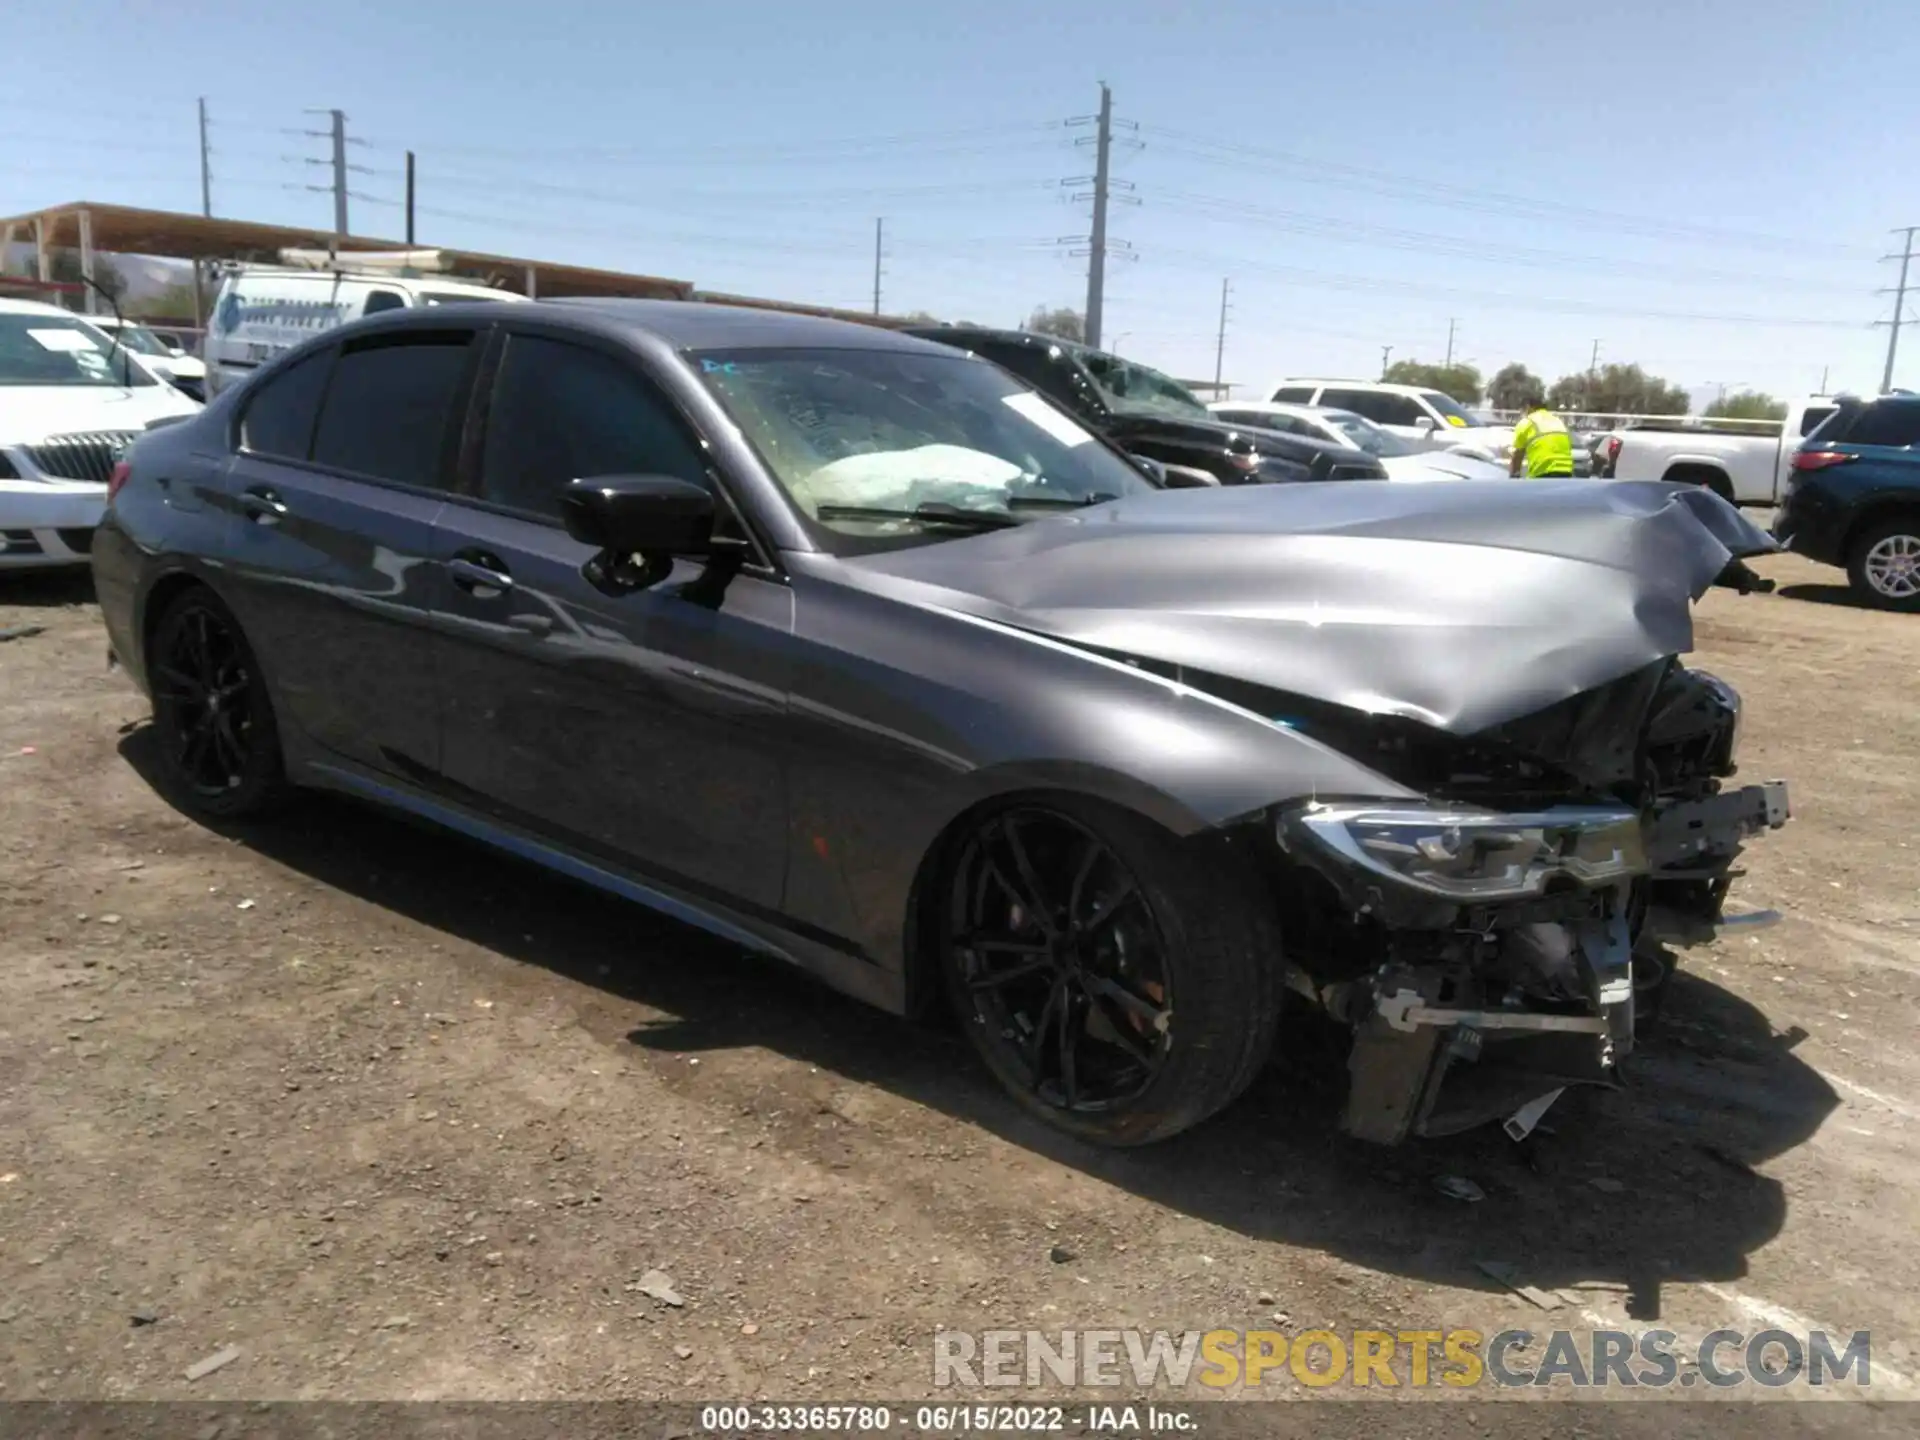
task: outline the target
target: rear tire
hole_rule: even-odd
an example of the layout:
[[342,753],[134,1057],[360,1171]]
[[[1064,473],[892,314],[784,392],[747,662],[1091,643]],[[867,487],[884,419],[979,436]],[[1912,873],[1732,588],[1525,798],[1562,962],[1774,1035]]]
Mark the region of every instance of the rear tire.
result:
[[1662,478],[1666,483],[1692,484],[1709,490],[1731,505],[1737,503],[1728,477],[1722,472],[1710,466],[1700,465],[1680,465],[1670,469]]
[[146,668],[152,693],[161,786],[182,809],[212,820],[233,820],[262,816],[280,807],[291,795],[270,696],[256,658],[235,617],[211,590],[197,586],[174,597],[153,627]]
[[975,818],[951,851],[938,894],[938,960],[955,1013],[978,1055],[1020,1105],[1055,1128],[1098,1144],[1133,1147],[1167,1139],[1215,1114],[1242,1093],[1269,1058],[1281,992],[1278,938],[1232,858],[1201,851],[1129,811],[1071,796],[1046,796],[1008,804]]
[[1869,525],[1853,542],[1848,552],[1847,569],[1851,586],[1858,595],[1876,607],[1904,613],[1920,613],[1920,512],[1895,516]]

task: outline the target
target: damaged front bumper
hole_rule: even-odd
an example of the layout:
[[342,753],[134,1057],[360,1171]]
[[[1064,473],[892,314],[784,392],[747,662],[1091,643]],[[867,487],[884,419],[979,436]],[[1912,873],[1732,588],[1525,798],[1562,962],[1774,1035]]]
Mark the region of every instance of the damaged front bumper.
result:
[[1753,836],[1784,825],[1791,814],[1785,783],[1771,782],[1655,806],[1650,814],[1570,806],[1511,816],[1443,805],[1398,808],[1315,804],[1281,814],[1276,831],[1282,849],[1329,880],[1354,926],[1380,946],[1383,956],[1360,976],[1331,980],[1295,968],[1289,982],[1354,1032],[1345,1128],[1360,1139],[1393,1145],[1413,1136],[1441,1136],[1504,1118],[1515,1136],[1526,1133],[1564,1087],[1614,1084],[1619,1063],[1634,1047],[1636,998],[1651,973],[1664,978],[1664,967],[1636,969],[1635,954],[1664,943],[1691,944],[1758,917],[1725,918],[1722,908],[1740,849]]

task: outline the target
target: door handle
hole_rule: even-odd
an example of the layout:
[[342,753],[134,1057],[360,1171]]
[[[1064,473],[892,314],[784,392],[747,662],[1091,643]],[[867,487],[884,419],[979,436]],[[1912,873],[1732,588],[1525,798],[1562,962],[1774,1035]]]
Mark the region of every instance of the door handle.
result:
[[288,514],[287,507],[272,489],[265,487],[252,487],[243,492],[239,500],[240,509],[250,520],[263,525],[274,525]]
[[455,584],[468,593],[488,599],[508,591],[513,587],[513,581],[504,564],[495,556],[479,552],[464,552],[448,561],[448,571]]

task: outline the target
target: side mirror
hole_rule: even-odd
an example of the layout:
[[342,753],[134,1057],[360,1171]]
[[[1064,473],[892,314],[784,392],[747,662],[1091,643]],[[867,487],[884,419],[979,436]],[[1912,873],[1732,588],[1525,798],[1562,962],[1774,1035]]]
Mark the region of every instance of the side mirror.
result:
[[1157,485],[1165,488],[1170,484],[1166,467],[1156,460],[1145,456],[1135,454],[1128,456],[1144,474]]
[[1431,433],[1438,428],[1438,424],[1432,417],[1423,415],[1416,422],[1416,428],[1424,433]]
[[669,560],[676,556],[706,556],[713,550],[714,498],[707,488],[675,477],[660,475],[613,475],[572,480],[562,493],[561,514],[567,533],[576,540],[617,556],[640,555],[649,559]]

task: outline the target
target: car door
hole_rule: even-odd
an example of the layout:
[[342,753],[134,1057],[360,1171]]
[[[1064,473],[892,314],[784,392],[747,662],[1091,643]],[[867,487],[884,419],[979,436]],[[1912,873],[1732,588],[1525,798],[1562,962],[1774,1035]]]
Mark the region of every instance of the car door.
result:
[[478,352],[476,326],[454,326],[376,332],[323,348],[260,380],[241,412],[227,490],[237,515],[230,567],[231,600],[273,683],[283,719],[326,750],[353,762],[402,775],[437,769],[440,743],[428,618],[444,575],[433,563],[433,525],[446,500],[462,406]]
[[787,796],[781,729],[787,702],[793,614],[792,592],[763,564],[750,564],[715,597],[692,587],[705,566],[684,560],[651,588],[610,597],[581,573],[594,551],[565,534],[558,511],[563,487],[575,477],[658,473],[715,486],[701,442],[672,400],[627,351],[584,335],[545,332],[534,322],[504,329],[466,452],[467,492],[449,506],[440,528],[437,561],[444,575],[440,671],[447,783],[499,816],[687,891],[769,909],[779,906],[785,880]]

